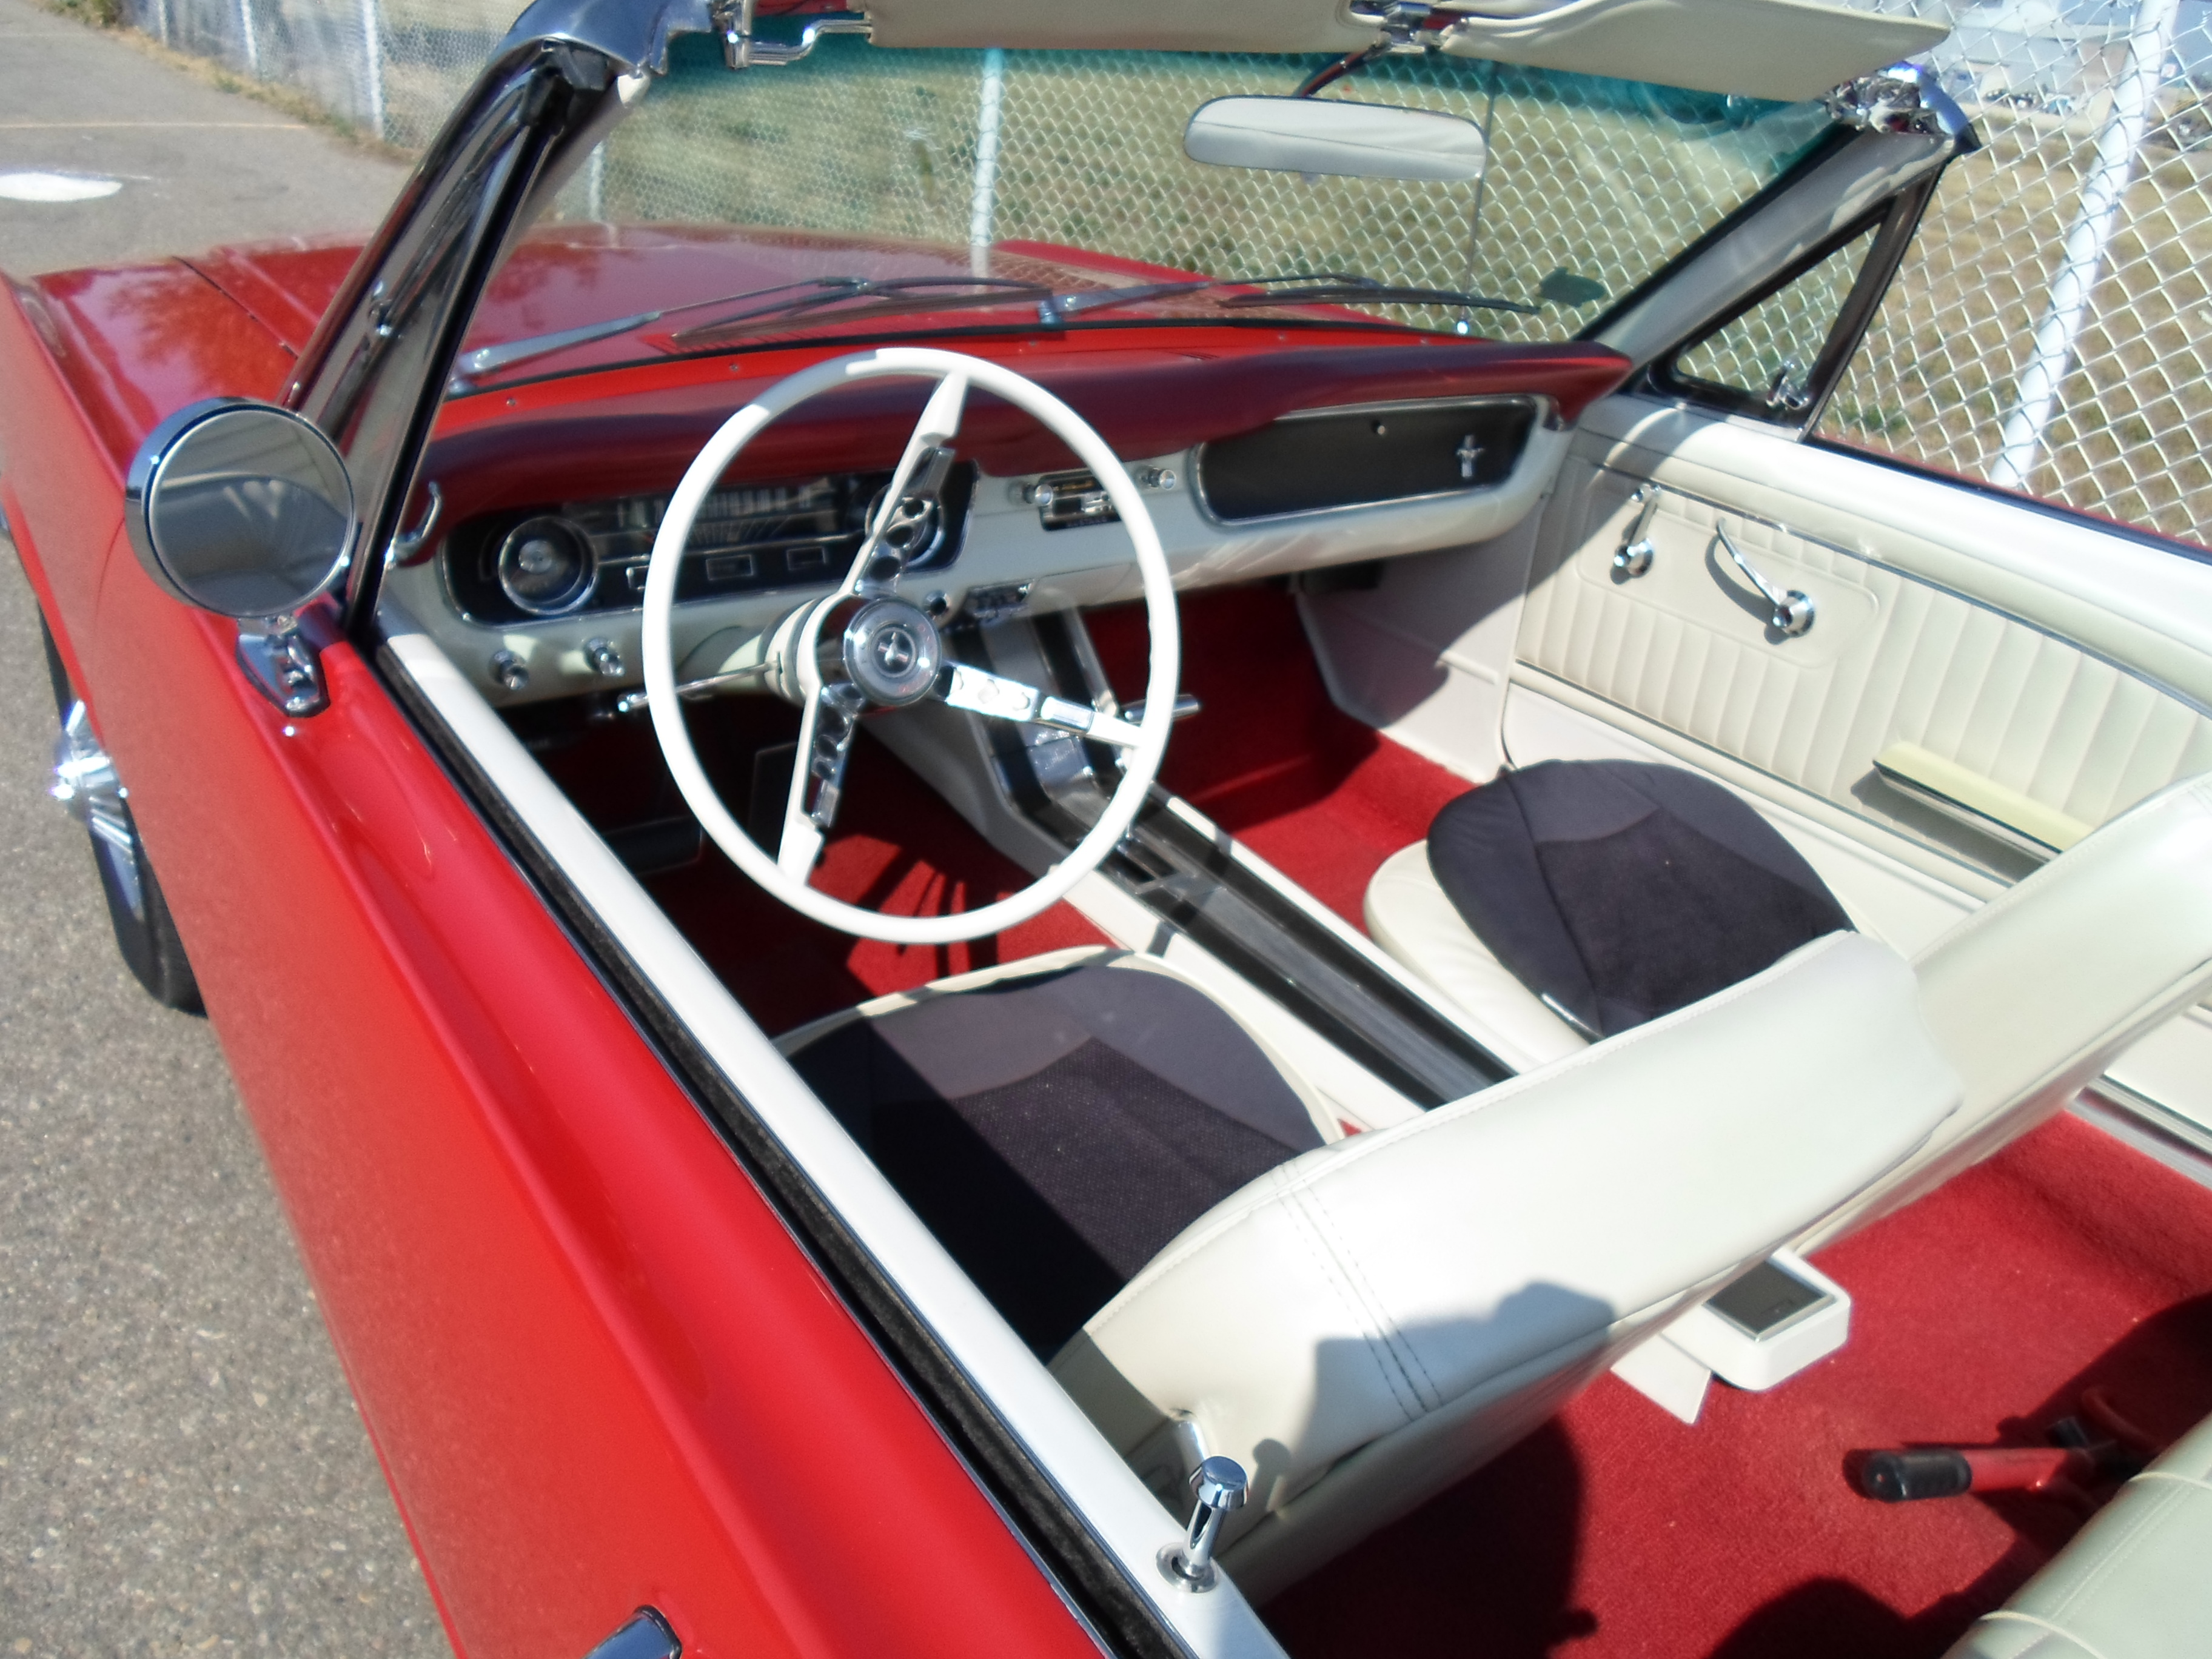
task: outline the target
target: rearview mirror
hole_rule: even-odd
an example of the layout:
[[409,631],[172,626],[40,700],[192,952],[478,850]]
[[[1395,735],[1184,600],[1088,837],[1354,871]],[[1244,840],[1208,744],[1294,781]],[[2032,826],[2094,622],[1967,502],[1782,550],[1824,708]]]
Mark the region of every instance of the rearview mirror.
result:
[[125,483],[126,522],[133,548],[150,578],[171,596],[223,616],[243,620],[289,617],[328,588],[344,571],[356,526],[354,494],[343,459],[320,428],[289,410],[243,399],[224,398],[195,404],[165,420],[142,445]]
[[1472,121],[1440,112],[1314,98],[1239,96],[1212,100],[1195,111],[1186,129],[1184,149],[1189,159],[1211,165],[1317,174],[1428,181],[1469,181],[1480,178],[1487,152],[1481,130]]

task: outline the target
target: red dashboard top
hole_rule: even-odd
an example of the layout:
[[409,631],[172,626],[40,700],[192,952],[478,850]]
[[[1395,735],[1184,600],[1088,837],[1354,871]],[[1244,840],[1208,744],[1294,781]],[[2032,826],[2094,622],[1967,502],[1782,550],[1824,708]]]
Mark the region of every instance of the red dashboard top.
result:
[[[450,514],[546,498],[551,478],[562,500],[670,487],[713,428],[765,385],[830,353],[901,335],[1007,362],[1065,398],[1127,459],[1162,455],[1257,428],[1295,410],[1487,394],[1540,395],[1568,422],[1623,379],[1630,365],[1614,351],[1587,343],[1515,344],[1401,331],[1335,309],[1312,308],[1298,322],[1152,315],[1061,330],[972,313],[903,317],[878,332],[806,344],[746,342],[714,356],[610,363],[606,354],[637,358],[641,342],[630,337],[546,362],[561,372],[453,400],[441,413],[425,473],[447,485]],[[171,411],[200,397],[275,395],[358,252],[349,246],[294,244],[220,250],[188,261],[45,276],[16,290],[119,473],[145,433]],[[525,243],[488,293],[473,337],[505,340],[561,329],[630,305],[647,309],[769,285],[820,264],[829,241],[843,264],[896,260],[902,270],[928,252],[910,246],[722,228],[555,227]],[[780,422],[749,449],[743,471],[751,476],[893,465],[927,390],[921,383],[874,383],[822,398]],[[1007,404],[979,395],[963,428],[961,450],[995,476],[1034,472],[1073,464],[1066,449]],[[1081,280],[1126,267],[1072,250],[1025,244],[1003,250],[1029,277]]]

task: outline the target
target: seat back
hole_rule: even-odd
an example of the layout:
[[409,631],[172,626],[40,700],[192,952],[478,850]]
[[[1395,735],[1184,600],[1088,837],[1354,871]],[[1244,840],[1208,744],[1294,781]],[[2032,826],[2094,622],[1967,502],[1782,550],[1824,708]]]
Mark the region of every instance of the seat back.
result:
[[1054,1373],[1121,1452],[1143,1469],[1164,1445],[1237,1457],[1253,1475],[1252,1501],[1233,1518],[1221,1559],[1249,1595],[1261,1598],[1462,1477],[1534,1427],[1571,1393],[1692,1297],[1710,1294],[1905,1158],[1956,1106],[1960,1085],[1923,1023],[1911,970],[1887,946],[1840,933],[1807,945],[1761,974],[1683,1010],[1413,1121],[1311,1152],[1261,1177],[1192,1224],[1098,1312],[1054,1362]]
[[1928,1023],[1965,1085],[1963,1106],[1909,1162],[1806,1236],[1801,1248],[1813,1249],[1914,1200],[2063,1109],[2137,1039],[2212,992],[2212,774],[2170,787],[2114,819],[1936,939],[1914,963]]

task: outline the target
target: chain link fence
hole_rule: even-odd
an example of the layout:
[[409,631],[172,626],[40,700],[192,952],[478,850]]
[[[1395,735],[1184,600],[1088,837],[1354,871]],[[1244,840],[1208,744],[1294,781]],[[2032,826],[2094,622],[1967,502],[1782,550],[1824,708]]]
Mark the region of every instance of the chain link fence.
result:
[[[1404,319],[1512,338],[1564,337],[1772,174],[1818,128],[1814,114],[1510,68],[1389,58],[1360,76],[1355,96],[1439,108],[1482,124],[1493,158],[1470,213],[1461,186],[1404,184],[1379,203],[1371,184],[1191,168],[1175,147],[1184,115],[1205,96],[1288,90],[1294,70],[1280,58],[1208,59],[1176,78],[1107,74],[1097,53],[876,52],[835,40],[837,77],[763,70],[739,102],[682,78],[565,195],[561,210],[574,218],[727,221],[912,237],[956,246],[1021,240],[1097,247],[1161,265],[1246,277],[1334,266],[1398,283],[1475,291],[1538,311],[1395,310]],[[1984,148],[1951,167],[1918,238],[1822,422],[1822,434],[2212,546],[2212,6],[2204,0],[1861,0],[1954,23],[1931,64],[1978,125]],[[126,0],[135,26],[170,45],[304,93],[359,130],[404,149],[424,145],[511,21],[513,0]],[[1829,314],[1862,250],[1853,250],[1703,349],[1715,379],[1759,386],[1808,350],[1807,318]],[[732,139],[764,152],[758,167],[726,166]]]

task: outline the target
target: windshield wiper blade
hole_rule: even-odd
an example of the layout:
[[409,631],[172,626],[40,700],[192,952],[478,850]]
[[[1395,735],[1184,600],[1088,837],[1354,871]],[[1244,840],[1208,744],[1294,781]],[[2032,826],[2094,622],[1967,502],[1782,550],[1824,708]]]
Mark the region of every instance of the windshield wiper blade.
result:
[[926,304],[908,304],[893,309],[950,308],[1050,295],[1042,285],[1017,280],[949,276],[882,279],[852,276],[825,277],[693,301],[501,343],[465,353],[456,361],[451,391],[467,391],[470,380],[539,356],[628,333],[680,313],[730,306],[781,295],[791,297],[672,336],[677,344],[755,319],[796,314],[849,299],[926,291],[941,288],[989,288],[993,293],[929,299]]
[[1334,301],[1376,304],[1431,305],[1447,308],[1499,310],[1535,315],[1540,307],[1457,291],[1386,284],[1370,278],[1316,281],[1303,288],[1284,288],[1261,294],[1228,295],[1214,302],[1224,308]]
[[1054,294],[1040,304],[1040,320],[1052,325],[1078,315],[1113,307],[1198,294],[1214,289],[1258,289],[1267,291],[1226,295],[1211,302],[1223,308],[1238,308],[1328,301],[1437,305],[1464,309],[1495,309],[1535,314],[1539,307],[1449,290],[1385,284],[1376,279],[1351,273],[1327,271],[1234,278],[1205,278]]
[[[757,291],[714,304],[738,304],[750,299],[769,299],[771,302],[678,331],[672,336],[670,343],[681,348],[711,343],[726,337],[858,300],[873,302],[855,315],[865,317],[1050,300],[1052,291],[1045,285],[1018,279],[950,276],[896,278],[827,277]],[[981,289],[966,294],[940,293],[946,289]]]
[[523,361],[634,331],[659,319],[664,312],[653,311],[507,342],[463,354],[455,363],[455,380],[489,374]]
[[[1070,315],[1122,305],[1194,294],[1224,287],[1262,287],[1281,283],[1314,283],[1358,284],[1368,280],[1348,273],[1322,272],[1234,278],[1203,277],[1132,286],[1055,293],[1040,304],[1040,320],[1048,324],[1062,321]],[[1262,303],[1265,296],[1249,296],[1248,303]]]

